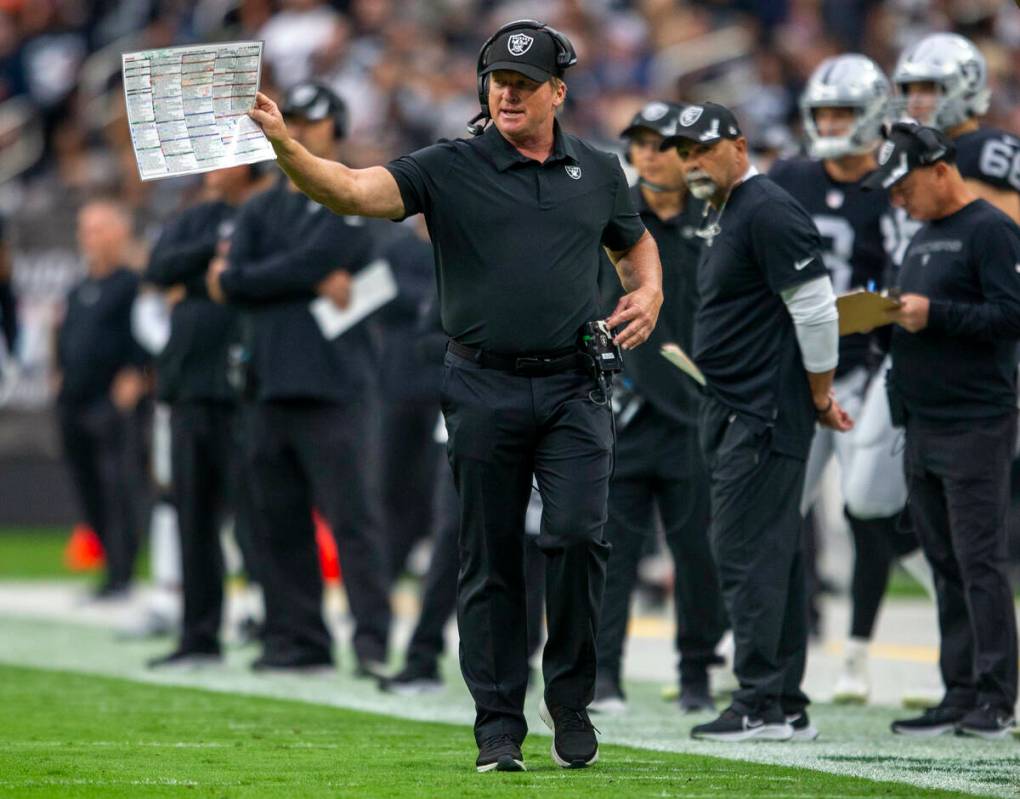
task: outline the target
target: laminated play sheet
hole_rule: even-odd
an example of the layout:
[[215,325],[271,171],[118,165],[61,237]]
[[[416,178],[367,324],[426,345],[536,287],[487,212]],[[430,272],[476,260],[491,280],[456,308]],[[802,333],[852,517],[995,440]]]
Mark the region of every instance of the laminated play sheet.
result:
[[262,42],[232,42],[142,51],[122,54],[123,81],[131,138],[141,179],[146,180],[201,172],[276,158],[273,149],[261,130],[247,115],[253,104],[260,82]]

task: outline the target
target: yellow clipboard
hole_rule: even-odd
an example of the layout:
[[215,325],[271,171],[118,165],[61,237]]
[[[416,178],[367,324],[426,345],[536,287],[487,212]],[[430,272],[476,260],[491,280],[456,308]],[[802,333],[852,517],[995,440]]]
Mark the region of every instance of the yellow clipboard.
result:
[[872,291],[858,290],[837,297],[836,302],[839,318],[839,335],[844,336],[856,333],[867,332],[875,328],[891,324],[891,320],[886,315],[886,311],[893,310],[899,307],[901,303],[894,297]]

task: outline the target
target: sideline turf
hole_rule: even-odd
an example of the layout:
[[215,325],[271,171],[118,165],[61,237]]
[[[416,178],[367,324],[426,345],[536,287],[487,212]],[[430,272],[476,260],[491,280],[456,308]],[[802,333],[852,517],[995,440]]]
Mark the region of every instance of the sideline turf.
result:
[[[47,579],[62,578],[85,581],[97,579],[97,573],[84,573],[69,571],[64,562],[64,552],[71,529],[63,527],[27,527],[23,528],[0,528],[0,579]],[[143,580],[149,573],[147,544],[144,540],[136,561],[135,576]]]
[[122,680],[61,672],[0,666],[0,796],[6,797],[348,797],[556,797],[749,797],[957,797],[969,794],[927,790],[910,785],[872,781],[809,770],[614,746],[602,746],[602,763],[584,771],[566,772],[553,765],[548,754],[549,738],[529,737],[524,752],[530,771],[523,774],[476,774],[473,767],[474,747],[470,728],[419,722],[289,701],[140,684]]

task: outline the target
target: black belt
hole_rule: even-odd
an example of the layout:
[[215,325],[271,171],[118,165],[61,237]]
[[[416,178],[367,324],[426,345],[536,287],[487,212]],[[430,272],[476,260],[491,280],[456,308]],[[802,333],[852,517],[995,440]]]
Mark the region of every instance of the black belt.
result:
[[449,340],[448,351],[455,355],[472,361],[483,367],[522,376],[546,376],[579,369],[587,370],[589,365],[585,356],[574,348],[555,351],[548,353],[505,354],[481,350],[464,345],[454,340]]

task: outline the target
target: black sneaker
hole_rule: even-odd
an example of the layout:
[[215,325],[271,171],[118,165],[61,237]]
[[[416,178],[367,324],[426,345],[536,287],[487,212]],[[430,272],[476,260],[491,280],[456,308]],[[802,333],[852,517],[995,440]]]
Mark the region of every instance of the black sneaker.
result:
[[542,720],[554,734],[551,754],[554,761],[563,768],[582,768],[594,764],[598,759],[598,744],[595,734],[597,730],[591,722],[585,709],[578,710],[559,705],[548,706],[544,699],[540,702],[539,713]]
[[678,705],[683,713],[715,712],[715,704],[710,692],[707,680],[703,681],[681,683]]
[[222,664],[222,657],[219,652],[178,649],[166,655],[151,659],[147,663],[148,669],[185,670],[194,670]]
[[928,709],[919,717],[891,722],[892,733],[919,737],[934,737],[955,731],[956,726],[969,712],[967,708],[940,705]]
[[403,696],[414,696],[435,693],[443,690],[444,684],[435,665],[430,668],[409,663],[404,669],[391,677],[380,681],[380,687],[382,691]]
[[476,768],[479,773],[492,771],[517,772],[526,771],[520,746],[510,735],[502,734],[485,739],[480,745],[478,757],[476,761]]
[[1016,720],[1011,712],[994,706],[990,704],[984,704],[966,714],[959,722],[956,728],[957,734],[980,737],[991,740],[1005,738],[1016,725]]
[[763,712],[738,711],[732,704],[714,721],[694,727],[690,732],[693,739],[726,742],[739,742],[752,740],[785,741],[792,739],[794,731],[778,706],[774,706]]
[[306,675],[331,674],[336,670],[331,657],[320,655],[278,655],[265,652],[250,665],[254,672],[274,672]]
[[793,714],[786,714],[785,718],[793,730],[792,741],[812,741],[818,738],[819,732],[817,728],[812,724],[806,711],[803,710]]

